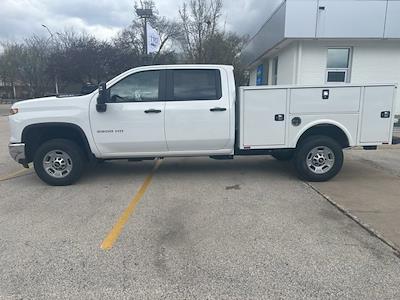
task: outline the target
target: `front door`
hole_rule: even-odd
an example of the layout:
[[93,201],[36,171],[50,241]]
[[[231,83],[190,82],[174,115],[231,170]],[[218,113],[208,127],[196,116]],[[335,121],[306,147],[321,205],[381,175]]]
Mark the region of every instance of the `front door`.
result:
[[[220,71],[216,69],[178,69],[174,70],[168,70],[168,90],[166,99],[165,120],[166,139],[169,151],[209,151],[226,149],[230,140],[230,110],[229,95],[223,94],[222,89]],[[222,84],[227,85],[224,81]]]
[[109,103],[107,103],[107,111],[103,113],[96,112],[96,101],[92,101],[90,112],[91,126],[95,142],[103,157],[125,157],[143,155],[149,155],[156,153],[167,151],[164,129],[165,105],[161,92],[164,79],[163,73],[166,71],[156,70],[151,70],[134,73],[124,78],[108,88],[110,93]]

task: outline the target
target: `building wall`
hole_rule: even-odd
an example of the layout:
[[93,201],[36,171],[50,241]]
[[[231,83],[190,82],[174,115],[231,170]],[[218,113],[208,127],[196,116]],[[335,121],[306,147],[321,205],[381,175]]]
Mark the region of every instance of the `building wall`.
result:
[[[325,84],[326,80],[327,49],[331,47],[351,47],[352,51],[350,74],[350,83],[358,84],[379,83],[396,83],[400,84],[400,40],[305,40],[301,41],[294,41],[274,54],[268,57],[268,59],[279,56],[278,71],[278,84],[293,84],[308,85]],[[397,102],[397,113],[400,114],[400,93],[398,93]]]
[[251,86],[255,86],[256,84],[257,73],[257,69],[255,68],[254,68],[250,70],[249,81],[249,85]]
[[393,82],[400,83],[400,41],[391,40],[391,41],[378,40],[374,41],[344,41],[305,41],[301,42],[302,46],[301,65],[300,69],[301,73],[299,77],[299,84],[318,84],[325,83],[325,76],[327,56],[327,49],[330,47],[352,47],[352,55],[350,83],[365,83],[369,82],[382,83]]
[[278,69],[277,84],[279,85],[290,84],[294,84],[296,79],[295,74],[297,68],[298,42],[294,42],[289,45],[281,50],[281,51],[277,53],[278,59]]
[[294,84],[296,79],[296,75],[297,74],[293,73],[297,71],[298,49],[299,42],[293,42],[279,50],[274,52],[250,69],[250,85],[256,85],[256,78],[257,68],[260,64],[264,64],[264,69],[267,75],[265,84],[271,85],[273,76],[273,59],[278,56],[278,69],[277,84],[281,85],[286,84]]
[[[329,47],[352,47],[352,57],[350,75],[350,83],[356,84],[381,83],[395,83],[400,84],[400,40],[381,40],[361,41],[344,40],[340,41],[302,41],[302,52],[299,71],[300,71],[298,84],[325,84],[327,53]],[[397,113],[400,113],[400,94],[397,95]]]

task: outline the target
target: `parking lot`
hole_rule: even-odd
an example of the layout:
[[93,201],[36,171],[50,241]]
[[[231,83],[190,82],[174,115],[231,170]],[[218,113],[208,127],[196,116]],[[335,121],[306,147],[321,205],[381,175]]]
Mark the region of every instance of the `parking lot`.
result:
[[335,179],[327,183],[311,184],[298,180],[290,164],[279,162],[269,157],[244,157],[229,161],[216,161],[206,158],[182,158],[166,159],[159,162],[107,162],[89,167],[85,175],[76,185],[67,187],[50,187],[41,182],[31,170],[24,170],[9,158],[7,117],[0,118],[0,298],[70,298],[195,299],[328,298],[391,299],[400,297],[400,258],[396,249],[400,244],[398,219],[400,148],[396,146],[375,152],[347,151],[344,169]]

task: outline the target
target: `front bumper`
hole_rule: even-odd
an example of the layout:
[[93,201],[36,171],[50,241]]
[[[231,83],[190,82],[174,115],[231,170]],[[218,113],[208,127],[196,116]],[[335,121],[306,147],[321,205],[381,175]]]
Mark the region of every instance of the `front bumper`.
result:
[[9,144],[9,152],[11,157],[17,162],[24,165],[25,166],[26,164],[25,145],[24,143],[13,143]]

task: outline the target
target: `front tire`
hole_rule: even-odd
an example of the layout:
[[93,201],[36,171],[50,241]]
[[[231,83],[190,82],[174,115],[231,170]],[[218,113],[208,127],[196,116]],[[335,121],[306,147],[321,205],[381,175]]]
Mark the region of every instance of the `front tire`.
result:
[[81,177],[85,163],[84,156],[80,147],[73,141],[65,139],[54,139],[46,142],[39,147],[36,152],[34,158],[34,169],[40,179],[46,183],[53,186],[65,186],[73,184]]
[[343,164],[343,151],[341,145],[332,138],[324,136],[310,136],[300,143],[296,151],[294,162],[296,170],[300,178],[307,181],[318,182],[327,181],[337,175],[341,169]]

